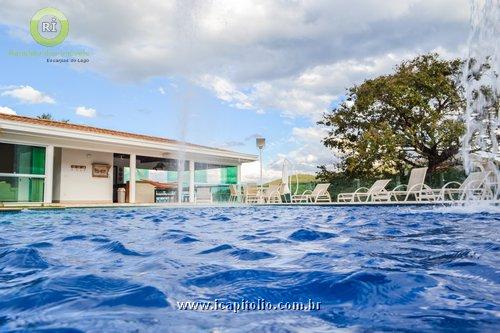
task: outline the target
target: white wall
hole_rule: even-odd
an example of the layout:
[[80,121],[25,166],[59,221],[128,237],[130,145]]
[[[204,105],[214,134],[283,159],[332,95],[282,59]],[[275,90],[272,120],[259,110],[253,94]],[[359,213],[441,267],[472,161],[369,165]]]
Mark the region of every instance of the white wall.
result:
[[[53,192],[58,196],[53,199],[60,203],[71,202],[100,203],[111,203],[113,198],[113,177],[112,173],[113,157],[113,153],[108,153],[62,148],[61,151],[60,177],[60,189]],[[109,164],[111,167],[107,178],[92,177],[92,163],[98,163]],[[71,165],[79,165],[86,166],[86,170],[76,170],[71,168]],[[55,181],[54,186],[58,186]]]
[[52,192],[54,202],[59,202],[60,200],[61,178],[61,159],[62,149],[55,146],[54,151],[54,157],[53,178],[52,176],[53,182],[53,194]]

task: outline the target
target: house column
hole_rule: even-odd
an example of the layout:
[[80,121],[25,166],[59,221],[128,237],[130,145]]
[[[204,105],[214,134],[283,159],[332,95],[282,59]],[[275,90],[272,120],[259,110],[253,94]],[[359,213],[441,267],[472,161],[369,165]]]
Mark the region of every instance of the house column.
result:
[[237,183],[239,187],[241,184],[241,164],[238,164],[237,167]]
[[178,203],[182,203],[183,195],[183,184],[184,172],[184,168],[185,164],[183,160],[178,160],[178,175],[177,184],[178,192],[177,190],[178,198]]
[[53,185],[53,179],[54,157],[54,145],[48,145],[45,150],[45,171],[44,194],[44,203],[52,203]]
[[130,170],[129,191],[129,203],[135,203],[136,199],[136,154],[130,154],[129,166]]
[[242,192],[241,175],[241,163],[237,165],[237,183],[238,199],[239,202],[243,202]]
[[189,201],[190,203],[194,203],[195,199],[195,188],[194,184],[195,180],[195,162],[192,160],[190,160],[189,163]]

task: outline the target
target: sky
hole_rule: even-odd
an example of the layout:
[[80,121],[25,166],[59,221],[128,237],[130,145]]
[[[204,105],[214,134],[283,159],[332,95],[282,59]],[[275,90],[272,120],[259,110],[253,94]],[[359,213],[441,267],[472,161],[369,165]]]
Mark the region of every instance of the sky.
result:
[[[366,79],[391,72],[397,63],[427,52],[439,52],[445,59],[464,56],[469,27],[469,2],[465,0],[392,0],[258,1],[214,0],[144,1],[102,0],[14,1],[0,0],[0,112],[29,116],[51,113],[56,119],[67,119],[75,123],[160,136],[247,153],[257,154],[255,138],[262,135],[267,141],[263,157],[265,179],[280,178],[283,158],[289,159],[297,172],[315,173],[317,165],[334,165],[337,156],[320,143],[326,131],[316,124],[323,114],[342,102],[347,88]],[[69,35],[62,44],[52,47],[39,46],[28,33],[31,16],[44,7],[54,7],[63,12],[69,22]],[[85,51],[87,63],[47,63],[47,57],[15,55],[12,51]],[[258,180],[258,163],[243,165],[243,181]]]

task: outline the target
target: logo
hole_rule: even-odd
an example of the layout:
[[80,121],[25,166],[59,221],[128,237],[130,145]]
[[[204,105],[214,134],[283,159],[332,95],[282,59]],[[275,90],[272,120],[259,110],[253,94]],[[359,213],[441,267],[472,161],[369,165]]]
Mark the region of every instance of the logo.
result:
[[48,7],[40,10],[33,16],[30,22],[30,32],[35,41],[39,44],[45,46],[55,46],[63,42],[67,36],[69,31],[69,24],[67,19],[62,12],[57,9]]

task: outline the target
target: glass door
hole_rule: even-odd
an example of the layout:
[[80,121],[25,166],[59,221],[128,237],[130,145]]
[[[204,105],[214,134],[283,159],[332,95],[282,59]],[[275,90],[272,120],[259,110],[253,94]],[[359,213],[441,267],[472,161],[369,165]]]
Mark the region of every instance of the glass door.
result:
[[0,202],[43,202],[43,197],[45,182],[45,148],[43,147],[0,143]]

